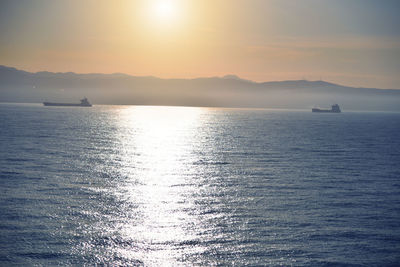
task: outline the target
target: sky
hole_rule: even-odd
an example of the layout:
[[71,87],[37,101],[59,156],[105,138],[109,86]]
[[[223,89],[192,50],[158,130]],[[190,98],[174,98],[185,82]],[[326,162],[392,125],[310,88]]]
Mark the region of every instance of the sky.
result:
[[34,72],[41,71],[89,73],[124,73],[137,76],[155,76],[163,78],[188,78],[221,76],[232,74],[254,81],[307,80],[322,80],[350,86],[400,89],[400,1],[393,0],[173,0],[19,0],[0,0],[0,64]]

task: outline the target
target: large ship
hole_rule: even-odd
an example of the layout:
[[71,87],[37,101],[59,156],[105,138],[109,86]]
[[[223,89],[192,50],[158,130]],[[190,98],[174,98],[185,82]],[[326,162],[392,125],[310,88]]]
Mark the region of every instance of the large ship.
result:
[[338,104],[333,104],[335,105],[332,105],[331,109],[326,109],[314,108],[313,107],[312,112],[329,113],[341,113],[341,112],[340,108]]
[[86,97],[81,100],[80,99],[80,103],[61,103],[47,102],[43,102],[43,105],[46,106],[65,106],[82,107],[90,107],[92,106],[89,102],[87,98]]

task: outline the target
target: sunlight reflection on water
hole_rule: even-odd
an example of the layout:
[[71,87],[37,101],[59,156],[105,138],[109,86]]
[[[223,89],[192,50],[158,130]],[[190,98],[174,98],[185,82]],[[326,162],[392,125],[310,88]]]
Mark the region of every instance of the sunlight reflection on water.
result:
[[122,176],[127,179],[115,188],[117,194],[123,193],[123,199],[128,203],[127,207],[136,207],[121,210],[123,218],[118,227],[123,239],[134,240],[143,246],[140,250],[134,251],[128,248],[118,252],[142,259],[148,264],[174,265],[179,257],[179,251],[175,248],[181,243],[196,238],[195,234],[189,230],[197,227],[193,225],[199,224],[195,216],[186,212],[194,208],[193,203],[187,196],[193,190],[197,188],[188,163],[196,161],[195,156],[192,152],[194,146],[198,145],[197,130],[201,122],[200,118],[204,110],[197,108],[159,107],[129,107],[119,111],[118,118],[118,138],[121,142],[122,166]]

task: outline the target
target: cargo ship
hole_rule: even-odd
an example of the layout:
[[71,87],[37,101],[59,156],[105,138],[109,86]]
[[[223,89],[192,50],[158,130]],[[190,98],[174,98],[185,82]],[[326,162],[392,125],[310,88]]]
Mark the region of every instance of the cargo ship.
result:
[[86,97],[81,100],[80,99],[80,103],[61,103],[47,102],[43,102],[43,105],[46,106],[60,106],[77,107],[90,107],[92,106],[89,102],[87,98]]
[[327,113],[341,113],[341,112],[340,108],[338,104],[333,104],[335,105],[332,105],[331,109],[326,109],[314,108],[313,107],[312,112]]

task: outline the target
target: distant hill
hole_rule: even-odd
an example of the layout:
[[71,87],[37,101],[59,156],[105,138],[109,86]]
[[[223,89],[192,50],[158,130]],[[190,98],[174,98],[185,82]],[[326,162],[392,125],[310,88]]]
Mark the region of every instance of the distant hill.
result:
[[315,106],[328,107],[334,103],[339,103],[343,110],[400,111],[400,90],[392,89],[358,88],[343,86],[322,81],[308,81],[304,80],[269,82],[259,83],[242,79],[234,75],[219,77],[188,79],[163,79],[155,77],[138,77],[119,73],[111,74],[78,74],[71,72],[64,73],[42,72],[32,73],[0,65],[0,102],[24,102],[65,101],[77,102],[85,95],[93,104],[121,104],[154,105],[204,106],[219,107],[242,107],[308,109]]

